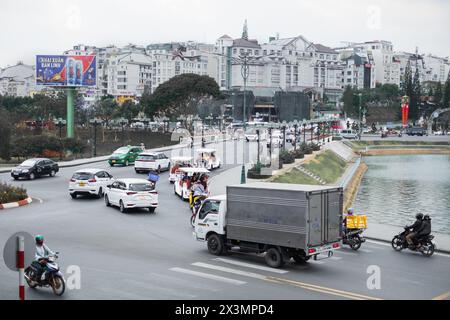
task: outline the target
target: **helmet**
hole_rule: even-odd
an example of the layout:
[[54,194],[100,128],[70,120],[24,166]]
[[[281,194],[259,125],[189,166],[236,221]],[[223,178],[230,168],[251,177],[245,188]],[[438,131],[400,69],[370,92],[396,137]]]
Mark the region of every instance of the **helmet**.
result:
[[429,215],[425,215],[423,219],[426,220],[431,220],[430,216]]
[[36,244],[41,245],[42,245],[44,241],[44,237],[41,235],[36,235],[35,239],[36,243]]
[[424,217],[425,216],[421,213],[417,213],[419,214],[416,214],[416,219],[423,219]]
[[348,215],[353,215],[354,211],[354,209],[353,208],[349,208],[347,212]]

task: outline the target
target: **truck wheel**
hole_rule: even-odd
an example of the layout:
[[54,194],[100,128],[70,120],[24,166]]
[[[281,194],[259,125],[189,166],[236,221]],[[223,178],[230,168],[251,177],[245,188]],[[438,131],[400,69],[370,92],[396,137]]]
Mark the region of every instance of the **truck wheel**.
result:
[[268,265],[273,268],[277,268],[281,267],[284,263],[283,258],[281,252],[277,248],[273,247],[271,247],[266,251],[265,260],[267,264]]
[[224,245],[223,242],[222,238],[218,235],[217,234],[213,234],[209,236],[207,241],[208,249],[209,252],[214,255],[220,256],[223,252]]

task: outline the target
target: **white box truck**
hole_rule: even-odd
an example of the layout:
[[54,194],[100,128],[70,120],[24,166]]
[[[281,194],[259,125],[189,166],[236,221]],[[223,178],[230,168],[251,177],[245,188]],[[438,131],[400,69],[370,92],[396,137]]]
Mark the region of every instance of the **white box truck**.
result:
[[340,248],[342,224],[343,196],[343,189],[339,187],[305,185],[259,182],[248,184],[227,186],[226,195],[216,196],[206,199],[196,215],[194,223],[194,237],[200,241],[206,241],[209,252],[215,255],[221,255],[231,248],[236,247],[257,253],[265,253],[265,260],[268,265],[275,268],[280,267],[291,258],[298,262],[307,262],[312,256],[315,260],[319,254],[325,254],[328,258],[332,255],[333,251]]

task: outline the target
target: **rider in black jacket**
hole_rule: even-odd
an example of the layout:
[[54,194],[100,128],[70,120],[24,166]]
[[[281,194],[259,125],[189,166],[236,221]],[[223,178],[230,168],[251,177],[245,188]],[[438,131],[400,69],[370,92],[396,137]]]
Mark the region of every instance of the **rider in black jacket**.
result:
[[[416,236],[418,238],[420,238],[428,236],[431,232],[431,219],[429,215],[425,215],[421,226],[419,230],[417,231]],[[421,244],[417,245],[420,246],[420,245]]]
[[412,231],[411,232],[407,234],[406,239],[409,245],[412,246],[414,245],[413,240],[416,236],[418,231],[421,229],[423,221],[423,217],[424,217],[422,213],[418,213],[416,216],[416,220],[411,226],[407,226],[408,229],[412,229]]

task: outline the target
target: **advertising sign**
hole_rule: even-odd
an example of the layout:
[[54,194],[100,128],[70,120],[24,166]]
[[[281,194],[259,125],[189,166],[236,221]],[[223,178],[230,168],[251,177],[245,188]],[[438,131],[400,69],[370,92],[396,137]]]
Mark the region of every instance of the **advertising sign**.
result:
[[36,58],[36,85],[53,86],[80,87],[89,87],[96,86],[96,55],[82,56],[58,55],[38,55]]

